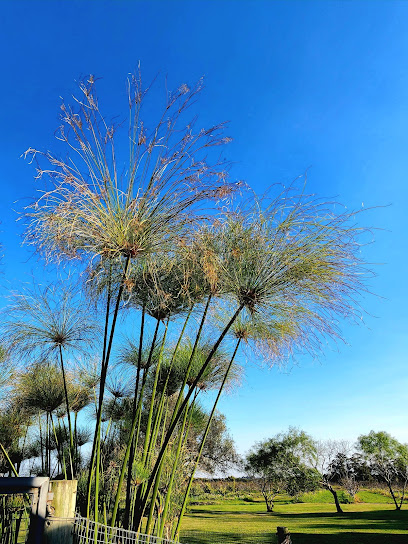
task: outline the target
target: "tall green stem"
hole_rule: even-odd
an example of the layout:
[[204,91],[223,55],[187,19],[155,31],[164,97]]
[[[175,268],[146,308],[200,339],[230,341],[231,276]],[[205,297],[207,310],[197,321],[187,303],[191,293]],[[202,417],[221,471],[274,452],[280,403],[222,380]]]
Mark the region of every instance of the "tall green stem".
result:
[[[167,518],[174,481],[179,461],[183,443],[185,438],[187,438],[187,434],[185,437],[185,430],[188,416],[189,414],[191,419],[192,406],[194,405],[194,401],[193,401],[190,412],[188,405],[186,408],[184,417],[181,426],[179,433],[179,438],[177,446],[176,453],[172,469],[169,483],[168,483],[166,496],[164,509],[162,514],[161,523],[158,536],[161,536],[163,534],[164,526]],[[159,480],[159,473],[157,479],[155,480]]]
[[[150,442],[151,443],[155,443],[157,438],[162,417],[163,408],[166,401],[166,393],[167,387],[174,364],[176,360],[176,355],[185,331],[187,325],[190,317],[193,310],[193,305],[189,311],[187,315],[185,320],[176,345],[173,351],[172,357],[167,372],[166,380],[163,387],[160,400],[159,408],[157,411],[156,420],[154,425],[155,429],[155,433]],[[163,432],[164,432],[167,415],[167,410],[166,410],[164,423],[163,426]],[[151,449],[149,443],[149,450]],[[162,440],[160,446],[162,446]]]
[[[145,313],[145,307],[143,304],[142,311],[139,342],[138,354],[137,371],[133,404],[132,411],[132,420],[134,421],[137,417],[138,396],[140,375],[141,371],[141,365],[144,333]],[[124,519],[124,528],[128,530],[129,524],[130,509],[131,499],[131,488],[132,476],[133,462],[135,455],[135,441],[133,437],[132,441],[128,464],[128,473],[126,485],[126,497]]]
[[[136,427],[137,419],[136,416],[133,420],[131,429],[124,460],[119,478],[117,490],[111,522],[111,525],[114,526],[116,520],[117,512],[119,504],[121,489],[123,483],[126,470],[130,456],[130,453],[133,441],[134,433]],[[154,388],[153,390],[150,410],[149,413],[149,417],[147,426],[143,457],[143,462],[145,462],[147,454],[148,436],[149,436],[154,402]],[[147,367],[150,366],[153,355],[158,332],[161,321],[157,320],[152,343],[147,363]],[[162,353],[165,337],[164,335],[161,352]],[[160,368],[160,357],[159,359],[158,368]],[[157,378],[155,381],[155,385],[157,385]],[[167,324],[166,326],[166,332],[167,330]],[[157,368],[156,370],[156,376],[157,374]]]
[[43,474],[45,469],[44,464],[43,445],[42,429],[41,420],[41,412],[39,412],[39,425],[40,441],[41,459],[41,467]]
[[75,463],[74,464],[75,472],[76,472],[78,465],[78,457],[79,453],[78,444],[78,439],[77,420],[78,413],[79,412],[75,411],[74,418],[74,451],[75,455],[74,459]]
[[147,464],[148,466],[153,450],[154,452],[154,446],[156,443],[158,435],[160,428],[164,403],[164,395],[161,395],[159,405],[157,409],[153,425],[153,430],[150,437],[148,449]]
[[[166,393],[167,387],[174,364],[176,360],[176,356],[188,322],[192,312],[194,306],[192,306],[189,311],[187,315],[176,345],[173,351],[172,357],[167,372],[166,380],[164,384],[161,396],[159,407],[157,411],[155,426],[155,432],[154,436],[151,441],[151,443],[155,443],[157,438],[162,417],[163,408],[166,401]],[[164,425],[163,430],[165,427],[165,423],[167,415],[166,411]],[[162,446],[162,440],[160,446]],[[149,447],[150,450],[150,444]]]
[[161,463],[169,442],[176,426],[184,410],[188,403],[190,398],[217,350],[222,341],[237,318],[244,307],[244,303],[241,303],[214,345],[202,367],[193,383],[190,387],[183,402],[182,403],[168,430],[164,441],[153,468],[143,495],[143,497],[138,506],[137,513],[135,517],[135,523],[136,527],[139,527],[146,505],[150,491],[151,490]]
[[[172,358],[169,367],[163,392],[163,397],[168,383],[170,377],[170,373],[173,367],[174,363],[176,359],[176,355],[179,347],[194,306],[192,306],[186,318],[175,348],[173,352]],[[210,293],[205,307],[197,336],[199,339],[206,317],[208,309],[211,299],[211,295]],[[173,415],[180,403],[182,398],[182,393],[184,389],[186,383],[187,377],[187,372],[182,386],[181,386],[178,399],[174,410]],[[139,486],[136,497],[136,502],[141,502],[145,486],[145,482]],[[195,351],[193,348],[193,352],[189,362],[189,365],[187,371],[191,368],[191,362]],[[158,479],[160,477],[161,468],[159,469]],[[163,440],[160,445],[160,449],[163,446]],[[195,348],[198,343],[198,339],[194,347]],[[140,525],[141,518],[138,522]],[[139,525],[135,528],[138,530]],[[146,462],[144,462],[144,463],[146,467]],[[158,483],[157,485],[154,487],[158,487]],[[146,436],[147,439],[147,433]],[[145,443],[146,446],[146,440]]]
[[[98,523],[99,507],[99,492],[100,472],[101,450],[101,445],[100,434],[99,434],[96,452],[96,456],[95,479],[95,486],[94,509],[94,517],[95,523]],[[96,535],[95,538],[96,540]]]
[[49,463],[48,459],[49,453],[49,437],[48,412],[46,412],[46,427],[45,446],[45,472],[48,477],[50,477],[49,470]]
[[[166,391],[172,369],[176,360],[176,356],[183,337],[189,320],[193,310],[194,305],[192,305],[187,315],[185,320],[176,345],[174,350],[172,356],[168,370],[166,380],[164,385],[162,393],[164,397]],[[204,322],[206,314],[205,310],[203,317],[202,322]],[[207,301],[207,309],[209,304],[209,301]]]
[[211,293],[208,297],[207,301],[196,337],[192,352],[191,353],[189,361],[187,368],[185,372],[184,378],[181,388],[180,386],[179,394],[173,414],[172,422],[179,408],[183,398],[183,394],[189,375],[197,348],[202,332],[212,297]]
[[165,401],[166,406],[164,415],[161,433],[160,449],[163,445],[163,441],[165,436],[165,432],[167,420],[169,409],[169,401],[167,397]]
[[[152,391],[151,402],[149,413],[149,419],[151,423],[156,399],[156,397],[158,380],[160,373],[163,356],[164,347],[168,329],[169,319],[168,318],[159,356],[159,359],[155,371],[155,379]],[[161,398],[158,406],[152,428],[150,424],[148,431],[149,433],[149,441],[147,451],[146,466],[148,466],[151,458],[157,434],[161,419]]]
[[21,456],[17,464],[17,473],[20,470],[22,461],[24,459],[25,447],[27,438],[28,430],[28,425],[26,425],[25,430],[24,438],[21,450]]
[[73,466],[74,448],[73,435],[69,404],[67,384],[66,381],[65,369],[63,360],[62,349],[61,345],[59,345],[59,351],[61,368],[63,379],[64,390],[66,406],[68,423],[70,442],[70,457],[71,479],[75,477]]
[[[142,463],[145,464],[148,452],[149,443],[152,418],[154,406],[155,391],[157,386],[158,377],[160,369],[160,356],[159,360],[156,366],[155,379],[152,391],[152,398],[151,398],[147,424],[146,428],[144,445],[143,450]],[[150,365],[153,354],[154,349],[160,323],[158,319],[157,324],[154,333],[153,341],[149,355],[148,367]],[[164,338],[161,347],[161,354],[164,344]],[[167,331],[167,325],[166,327],[166,333]]]
[[[241,341],[241,338],[239,338],[236,345],[228,367],[220,387],[211,412],[209,416],[205,431],[201,441],[200,447],[194,465],[185,493],[182,506],[174,532],[172,536],[177,536],[180,528],[181,522],[185,512],[188,498],[195,473],[197,469],[208,434],[217,405],[226,382]],[[164,528],[164,524],[162,524],[161,533],[157,536],[162,537]]]
[[16,477],[18,477],[18,473],[7,452],[1,442],[0,443],[0,449],[9,464],[11,471],[13,472]]
[[63,463],[63,458],[64,454],[63,453],[63,448],[61,452],[61,448],[58,439],[54,422],[51,412],[50,417],[51,415],[51,422],[55,440],[60,461],[61,470],[65,471],[64,472],[64,478],[67,479],[66,467],[65,466],[65,460]]
[[[143,399],[146,382],[147,381],[148,369],[145,369],[144,371],[139,399],[138,404],[136,417],[137,421],[137,425],[136,430],[134,434],[134,452],[132,462],[132,472],[136,457],[141,424]],[[134,507],[135,503],[139,489],[138,491],[133,493],[130,503],[130,511],[132,514],[132,525],[133,527]],[[129,523],[130,521],[130,512],[129,514]],[[140,488],[141,483],[138,487]]]
[[117,297],[109,336],[109,340],[106,351],[105,351],[108,328],[107,324],[108,322],[110,300],[108,301],[107,308],[107,312],[105,320],[105,329],[104,348],[101,373],[99,391],[99,398],[97,414],[97,419],[93,442],[93,446],[90,463],[90,467],[88,481],[88,496],[90,496],[90,490],[92,483],[93,466],[95,461],[96,448],[99,440],[99,456],[100,454],[100,431],[102,415],[102,410],[104,393],[108,367],[115,329],[121,300],[124,288],[126,276],[130,262],[130,253],[126,258],[125,266],[120,285]]
[[[170,480],[167,487],[167,491],[165,505],[161,519],[162,520],[157,520],[160,528],[160,523],[164,523],[167,513],[169,505],[169,501],[168,500],[171,494],[175,475],[185,433],[187,418],[194,403],[195,398],[190,407],[186,407],[185,413],[179,434],[179,440],[177,444],[176,454],[173,463]],[[151,525],[156,501],[158,493],[163,465],[164,463],[162,462],[157,473],[157,475],[150,502],[150,506],[146,526],[146,533],[150,534]]]

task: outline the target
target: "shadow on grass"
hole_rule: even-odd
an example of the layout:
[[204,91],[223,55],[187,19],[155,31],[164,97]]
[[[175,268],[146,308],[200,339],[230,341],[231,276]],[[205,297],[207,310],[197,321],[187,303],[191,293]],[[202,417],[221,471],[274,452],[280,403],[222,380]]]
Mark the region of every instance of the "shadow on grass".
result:
[[[334,534],[313,534],[297,533],[295,532],[291,534],[293,544],[399,544],[407,544],[407,535],[389,533],[383,534],[343,532]],[[190,531],[181,534],[180,542],[184,544],[277,544],[276,536],[272,533],[235,534],[218,532],[206,533]]]
[[381,519],[379,520],[389,519],[400,520],[404,522],[408,522],[408,509],[398,511],[394,509],[388,509],[384,510],[377,510],[345,511],[342,515],[335,512],[300,512],[302,513],[294,512],[274,512],[276,516],[289,518],[293,517],[300,518],[325,517],[335,518],[340,520],[352,517],[364,519]]
[[[267,517],[270,531],[259,531],[240,533],[237,519],[236,532],[222,532],[215,529],[222,529],[222,516],[235,518],[235,514],[248,516],[248,511],[231,511],[227,510],[210,512],[201,510],[195,510],[194,514],[199,514],[200,519],[208,519],[214,527],[215,531],[190,530],[182,532],[180,541],[185,544],[277,544],[275,533],[277,525],[286,525],[291,532],[293,544],[408,544],[408,510],[382,510],[346,512],[342,514],[323,512],[281,513],[251,512],[250,516],[254,515]],[[316,534],[300,532],[303,528],[307,531],[316,531],[323,534]],[[397,534],[397,531],[404,531],[406,534]]]
[[273,534],[264,532],[255,532],[250,534],[246,533],[245,534],[239,533],[205,532],[189,530],[181,533],[180,542],[182,544],[241,544],[245,543],[256,544],[275,544],[276,538]]
[[199,514],[201,518],[213,518],[214,516],[221,515],[232,516],[236,515],[243,516],[254,516],[269,517],[275,515],[281,515],[277,512],[256,511],[240,510],[223,510],[212,509],[211,511],[207,509],[199,509],[195,507],[188,514],[193,516]]
[[[317,534],[291,533],[293,544],[386,544],[407,544],[407,534],[394,534],[390,533],[384,534],[345,532],[334,534]],[[276,540],[271,542],[275,544]],[[226,540],[223,544],[227,544]]]
[[[331,529],[337,531],[345,531],[353,529],[372,530],[380,530],[384,532],[400,530],[406,530],[408,525],[408,511],[384,510],[377,510],[373,511],[347,512],[343,514],[331,513],[283,513],[278,514],[279,518],[287,520],[288,526],[291,520],[305,520],[315,521],[321,519],[327,521],[322,523],[310,524],[304,523],[304,527],[314,527],[324,529]],[[406,542],[408,542],[408,536],[405,535]],[[332,524],[329,520],[333,520]]]

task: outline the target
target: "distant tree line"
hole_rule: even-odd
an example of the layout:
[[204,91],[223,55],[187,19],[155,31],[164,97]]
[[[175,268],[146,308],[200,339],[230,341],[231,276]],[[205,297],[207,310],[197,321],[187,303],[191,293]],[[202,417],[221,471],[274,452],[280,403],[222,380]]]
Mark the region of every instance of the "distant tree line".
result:
[[264,498],[267,510],[272,512],[277,494],[286,493],[293,496],[322,487],[331,492],[338,513],[343,513],[338,495],[339,488],[345,490],[353,500],[362,485],[380,482],[387,487],[397,510],[401,509],[405,498],[408,481],[408,445],[400,442],[384,431],[378,432],[372,431],[366,435],[360,435],[354,447],[347,442],[338,440],[316,441],[306,433],[295,428],[291,428],[285,433],[281,433],[267,440],[257,443],[247,455],[244,462],[245,471],[256,483]]

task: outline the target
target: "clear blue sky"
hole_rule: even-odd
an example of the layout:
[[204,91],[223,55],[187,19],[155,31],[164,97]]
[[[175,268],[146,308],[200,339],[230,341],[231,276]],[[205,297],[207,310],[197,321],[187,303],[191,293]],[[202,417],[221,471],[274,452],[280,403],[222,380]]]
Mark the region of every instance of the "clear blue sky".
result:
[[3,246],[2,293],[29,279],[36,262],[20,244],[17,214],[36,191],[32,167],[18,157],[29,147],[56,149],[53,133],[58,125],[60,96],[68,98],[75,89],[75,80],[90,73],[102,78],[99,88],[104,111],[110,114],[126,114],[126,76],[141,62],[144,79],[148,81],[158,74],[158,89],[167,74],[170,88],[205,76],[206,88],[198,104],[203,125],[229,119],[229,133],[234,139],[226,155],[235,162],[231,177],[245,180],[260,193],[274,182],[288,182],[308,169],[309,191],[336,197],[350,208],[390,205],[367,213],[366,223],[384,229],[375,232],[375,243],[364,250],[366,259],[380,264],[369,287],[382,298],[366,297],[366,326],[343,326],[343,334],[349,345],[339,345],[339,352],[330,348],[318,363],[303,358],[287,373],[248,366],[244,385],[220,404],[241,453],[255,442],[295,424],[319,438],[356,438],[358,434],[383,429],[408,443],[407,281],[408,71],[408,3],[391,1],[209,1],[81,1],[4,1],[0,2],[1,83],[0,88],[1,227],[0,240]]

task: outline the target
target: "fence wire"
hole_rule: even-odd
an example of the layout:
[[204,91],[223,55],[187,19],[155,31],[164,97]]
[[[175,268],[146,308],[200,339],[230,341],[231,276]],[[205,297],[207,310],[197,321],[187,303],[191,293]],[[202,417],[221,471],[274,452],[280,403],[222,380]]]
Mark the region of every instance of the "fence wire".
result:
[[23,544],[27,541],[28,531],[30,520],[31,500],[27,495],[21,494],[12,494],[8,495],[0,495],[0,544]]
[[73,530],[74,540],[74,544],[180,544],[173,541],[120,528],[107,526],[82,517],[77,514],[75,517]]
[[[215,531],[210,533],[203,531],[182,530],[180,534],[180,542],[177,542],[120,528],[107,526],[100,523],[95,522],[76,514],[74,522],[73,532],[74,536],[74,544],[182,544],[206,544],[210,543],[215,544],[271,544],[277,542],[275,534],[259,531],[244,533],[238,532],[234,534]],[[283,544],[291,544],[290,535]]]

